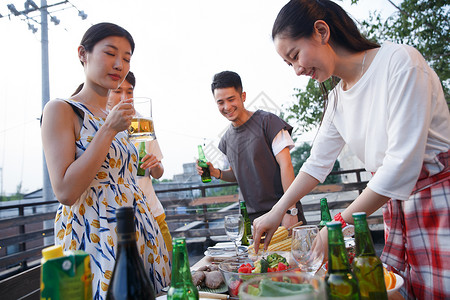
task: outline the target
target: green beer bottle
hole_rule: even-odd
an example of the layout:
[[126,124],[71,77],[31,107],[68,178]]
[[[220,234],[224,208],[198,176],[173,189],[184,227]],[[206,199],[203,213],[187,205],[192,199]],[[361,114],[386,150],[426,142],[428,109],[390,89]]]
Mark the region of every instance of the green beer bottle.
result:
[[248,238],[252,236],[251,228],[251,224],[247,211],[246,205],[244,201],[239,201],[240,203],[240,212],[243,217],[244,221],[244,232],[243,236],[241,240],[242,245],[249,246],[250,244]]
[[199,295],[197,287],[193,283],[189,265],[188,254],[187,250],[186,241],[184,237],[174,238],[172,244],[173,242],[173,260],[172,267],[171,280],[170,287],[167,294],[167,300],[184,300],[199,299]]
[[202,168],[203,174],[201,175],[201,179],[203,183],[206,183],[211,182],[211,177],[209,168],[207,164],[207,160],[205,156],[201,145],[198,145],[198,165]]
[[142,169],[141,166],[143,162],[142,161],[142,160],[146,154],[145,143],[146,142],[140,142],[139,149],[139,153],[138,151],[139,157],[138,163],[137,176],[145,176],[145,169]]
[[352,213],[354,221],[355,231],[355,257],[353,261],[353,271],[358,280],[361,299],[388,299],[386,289],[382,264],[381,260],[377,257],[373,243],[373,242],[366,219],[366,213],[364,212]]
[[343,237],[341,222],[333,221],[326,224],[328,231],[328,271],[325,277],[326,288],[329,300],[336,299],[343,300],[360,299],[357,279],[351,271]]
[[321,220],[318,226],[319,228],[320,229],[321,229],[327,225],[325,224],[332,221],[332,220],[328,206],[327,199],[328,198],[321,198],[320,201],[321,219]]

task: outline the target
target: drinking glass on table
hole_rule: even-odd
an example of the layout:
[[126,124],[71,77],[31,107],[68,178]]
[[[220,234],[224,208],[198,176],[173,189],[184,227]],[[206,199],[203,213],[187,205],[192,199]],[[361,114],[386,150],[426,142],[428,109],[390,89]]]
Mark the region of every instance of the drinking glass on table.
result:
[[323,263],[324,254],[323,250],[324,249],[324,244],[319,234],[319,230],[318,226],[314,225],[307,225],[303,226],[296,227],[292,229],[292,239],[291,252],[292,256],[298,264],[301,270],[306,272],[312,275],[314,275]]
[[234,214],[236,215],[229,215],[225,216],[224,224],[226,233],[229,238],[233,241],[235,246],[236,256],[239,256],[237,242],[241,240],[244,232],[244,221],[242,215],[238,214]]
[[132,120],[131,125],[129,129],[129,138],[135,142],[139,142],[152,140],[156,139],[153,120],[152,115],[152,102],[150,98],[144,97],[133,97],[133,103],[136,113]]

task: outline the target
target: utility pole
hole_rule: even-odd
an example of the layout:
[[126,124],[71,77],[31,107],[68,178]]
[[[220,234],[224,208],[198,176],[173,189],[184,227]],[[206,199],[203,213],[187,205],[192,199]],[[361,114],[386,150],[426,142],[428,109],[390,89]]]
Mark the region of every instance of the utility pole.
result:
[[[11,13],[7,16],[11,19],[11,16],[24,17],[22,20],[28,23],[28,27],[34,34],[39,30],[34,26],[33,22],[41,25],[41,50],[42,72],[42,110],[50,98],[49,71],[48,30],[48,15],[50,19],[56,26],[61,22],[56,16],[52,16],[48,9],[50,8],[59,7],[63,5],[67,7],[61,9],[74,8],[78,10],[78,14],[84,21],[88,16],[77,8],[68,0],[48,5],[46,0],[41,0],[41,4],[40,8],[33,0],[26,0],[24,4],[24,10],[19,12],[13,4],[8,4],[7,6]],[[54,199],[54,196],[50,181],[46,162],[44,154],[42,152],[43,158],[43,201],[50,201]],[[36,11],[40,11],[40,22],[36,20],[37,16],[32,16]],[[0,14],[0,18],[5,17]]]

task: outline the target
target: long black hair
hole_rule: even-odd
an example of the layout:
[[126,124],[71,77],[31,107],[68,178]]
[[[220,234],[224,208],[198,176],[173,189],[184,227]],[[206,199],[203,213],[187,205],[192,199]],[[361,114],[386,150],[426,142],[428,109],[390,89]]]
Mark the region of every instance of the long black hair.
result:
[[[380,47],[380,45],[365,38],[361,33],[353,20],[342,7],[330,0],[290,0],[280,11],[274,23],[272,30],[272,40],[277,37],[295,40],[311,37],[314,32],[314,25],[317,20],[322,20],[327,23],[330,29],[330,44],[345,48],[354,53]],[[324,100],[323,117],[325,113],[328,102],[328,92],[324,81],[319,84]],[[331,86],[334,87],[338,81],[336,77],[331,76]]]
[[341,46],[354,52],[358,52],[379,47],[379,45],[365,38],[361,34],[352,18],[337,4],[329,0],[290,0],[280,11],[274,23],[272,31],[272,38],[279,36],[296,40],[303,37],[308,38],[314,33],[314,23],[318,20],[322,20],[326,22],[330,29],[330,43]]

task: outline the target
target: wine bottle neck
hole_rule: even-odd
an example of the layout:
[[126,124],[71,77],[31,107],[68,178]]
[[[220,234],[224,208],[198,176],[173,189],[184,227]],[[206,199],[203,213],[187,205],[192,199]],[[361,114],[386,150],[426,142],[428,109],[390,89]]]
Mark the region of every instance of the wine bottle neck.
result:
[[127,244],[129,243],[136,244],[136,236],[135,232],[131,232],[133,233],[118,233],[118,243],[121,244]]

